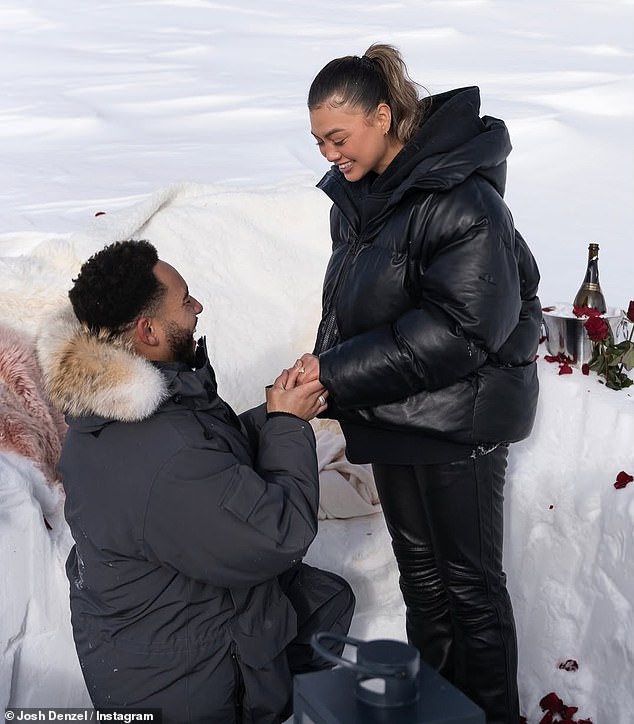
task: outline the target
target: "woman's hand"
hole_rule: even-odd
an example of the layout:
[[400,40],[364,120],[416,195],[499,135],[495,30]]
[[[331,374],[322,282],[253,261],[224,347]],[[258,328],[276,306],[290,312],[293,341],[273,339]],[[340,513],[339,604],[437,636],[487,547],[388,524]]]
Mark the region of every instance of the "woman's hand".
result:
[[304,384],[315,380],[319,380],[319,375],[320,369],[318,357],[312,354],[306,353],[295,362],[295,366],[293,367],[299,369],[299,375],[297,384]]
[[292,368],[283,370],[271,387],[266,389],[267,412],[284,412],[289,413],[308,421],[327,408],[326,398],[329,394],[317,378],[307,382],[298,380],[306,375],[301,372],[301,367],[296,365]]

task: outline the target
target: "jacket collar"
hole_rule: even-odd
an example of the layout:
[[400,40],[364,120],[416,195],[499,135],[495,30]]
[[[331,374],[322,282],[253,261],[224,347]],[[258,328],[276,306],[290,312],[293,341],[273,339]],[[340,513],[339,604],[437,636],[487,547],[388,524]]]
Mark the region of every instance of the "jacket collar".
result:
[[316,186],[326,192],[355,229],[369,231],[385,217],[393,206],[410,190],[446,191],[462,182],[472,174],[477,173],[487,178],[503,196],[506,174],[506,159],[512,148],[505,124],[500,120],[487,116],[479,118],[480,96],[478,87],[466,87],[431,96],[429,110],[420,127],[408,144],[403,148],[382,175],[369,174],[358,182],[347,182],[336,166],[332,167]]

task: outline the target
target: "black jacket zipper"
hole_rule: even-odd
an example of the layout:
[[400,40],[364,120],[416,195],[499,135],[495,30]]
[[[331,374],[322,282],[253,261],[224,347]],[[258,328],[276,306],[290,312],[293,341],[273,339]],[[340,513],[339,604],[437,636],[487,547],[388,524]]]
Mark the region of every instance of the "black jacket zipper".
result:
[[322,321],[320,328],[320,333],[315,348],[315,355],[333,347],[338,339],[338,334],[336,318],[336,303],[342,287],[353,260],[363,245],[363,238],[359,236],[349,248],[343,261],[337,277],[329,303],[329,308],[327,314]]
[[239,663],[239,657],[237,651],[235,641],[231,645],[231,657],[234,670],[234,698],[235,720],[238,724],[243,721],[244,696],[245,694],[244,680],[242,674]]

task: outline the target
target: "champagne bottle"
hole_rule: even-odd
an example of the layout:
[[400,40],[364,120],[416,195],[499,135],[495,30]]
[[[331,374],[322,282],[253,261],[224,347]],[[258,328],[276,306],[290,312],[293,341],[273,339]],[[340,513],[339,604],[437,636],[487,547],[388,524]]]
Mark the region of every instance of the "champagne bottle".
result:
[[599,281],[598,258],[599,245],[595,243],[590,243],[588,247],[588,256],[587,267],[584,279],[574,299],[573,306],[578,307],[586,307],[597,310],[602,313],[606,312],[606,305]]

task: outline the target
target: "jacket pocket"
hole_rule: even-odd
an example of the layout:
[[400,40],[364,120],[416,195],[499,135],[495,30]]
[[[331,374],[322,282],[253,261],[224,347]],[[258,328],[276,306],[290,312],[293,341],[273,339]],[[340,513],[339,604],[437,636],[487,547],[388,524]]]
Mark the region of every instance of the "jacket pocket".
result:
[[[258,669],[266,665],[278,656],[297,635],[297,619],[295,611],[288,598],[282,593],[276,579],[272,580],[250,590],[231,626],[231,633],[237,645],[240,657],[250,667]],[[232,595],[236,596],[235,590]]]
[[225,510],[230,512],[244,522],[248,522],[249,518],[262,499],[266,492],[266,483],[253,472],[242,475],[236,472],[228,485],[225,493],[220,501],[220,506]]
[[516,442],[525,438],[530,434],[536,414],[539,386],[535,361],[527,365],[514,367],[496,367],[488,364],[478,372],[479,389],[474,410],[474,435],[477,442]]

